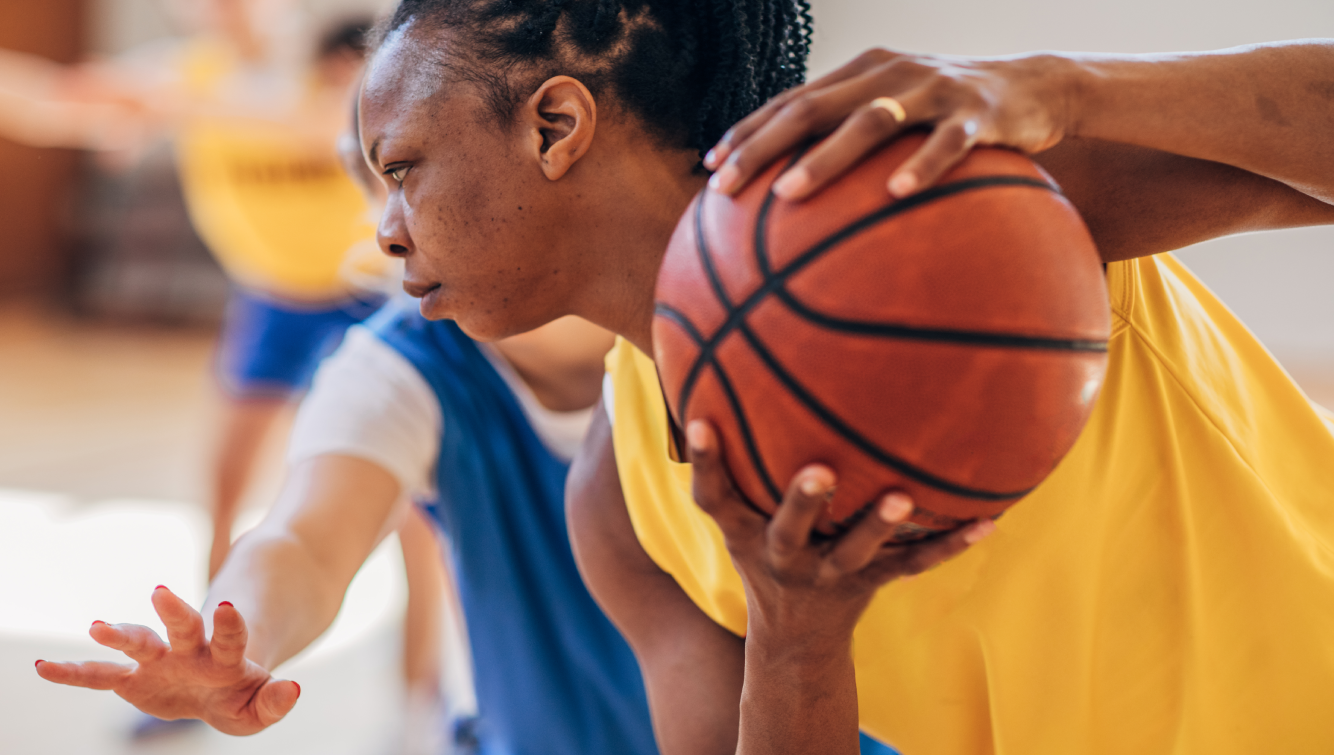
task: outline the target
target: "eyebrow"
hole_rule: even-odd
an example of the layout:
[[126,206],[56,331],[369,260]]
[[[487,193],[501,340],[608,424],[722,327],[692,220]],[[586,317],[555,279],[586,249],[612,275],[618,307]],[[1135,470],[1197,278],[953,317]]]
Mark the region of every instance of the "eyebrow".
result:
[[380,144],[380,140],[378,137],[370,147],[368,154],[369,163],[373,166],[379,168],[378,157],[378,149]]

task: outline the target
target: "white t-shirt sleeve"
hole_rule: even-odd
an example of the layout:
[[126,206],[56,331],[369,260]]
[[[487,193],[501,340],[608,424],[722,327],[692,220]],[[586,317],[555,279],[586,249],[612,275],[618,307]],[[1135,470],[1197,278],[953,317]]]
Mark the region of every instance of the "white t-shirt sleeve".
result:
[[340,348],[322,364],[316,375],[311,390],[301,404],[291,434],[287,456],[289,465],[324,454],[340,454],[362,458],[388,470],[399,482],[404,492],[418,501],[433,495],[434,475],[443,429],[441,407],[430,385],[404,356],[377,338],[370,330],[360,326],[350,327]]

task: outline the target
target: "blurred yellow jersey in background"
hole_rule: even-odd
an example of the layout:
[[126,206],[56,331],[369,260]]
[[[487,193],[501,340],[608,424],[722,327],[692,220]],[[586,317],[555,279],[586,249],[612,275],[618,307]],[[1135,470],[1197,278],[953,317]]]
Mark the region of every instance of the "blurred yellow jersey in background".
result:
[[[349,287],[340,272],[350,248],[375,234],[366,218],[367,202],[338,162],[334,144],[312,138],[308,131],[276,121],[220,114],[191,117],[177,136],[177,154],[184,196],[195,229],[226,271],[238,284],[281,297],[304,301],[320,301],[344,297]],[[226,46],[202,40],[191,43],[183,56],[184,87],[192,96],[207,102],[240,67],[240,62]]]
[[[1245,327],[1172,256],[1161,256],[1107,265],[1114,316],[1107,380],[1094,413],[1074,449],[1045,483],[1001,518],[997,533],[960,557],[916,578],[891,583],[878,593],[857,628],[854,648],[862,729],[909,755],[1058,755],[1328,753],[1334,745],[1328,707],[1334,696],[1334,420],[1310,402]],[[715,523],[692,502],[689,466],[669,461],[667,415],[654,366],[648,357],[622,340],[607,358],[614,388],[613,436],[621,483],[635,531],[645,550],[712,619],[739,636],[747,630],[745,593]]]

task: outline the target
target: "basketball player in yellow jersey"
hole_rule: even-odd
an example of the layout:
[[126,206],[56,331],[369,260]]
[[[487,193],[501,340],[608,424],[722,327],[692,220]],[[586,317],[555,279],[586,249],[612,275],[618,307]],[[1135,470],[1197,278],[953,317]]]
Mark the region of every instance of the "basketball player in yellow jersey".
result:
[[807,534],[835,474],[822,466],[802,470],[772,520],[755,515],[731,490],[708,425],[685,427],[692,466],[671,461],[667,415],[650,358],[654,283],[661,255],[683,209],[708,180],[697,161],[726,130],[799,78],[808,37],[802,3],[714,1],[704,14],[690,1],[532,3],[403,0],[371,65],[361,98],[363,145],[391,188],[379,233],[382,247],[406,260],[406,286],[432,318],[452,318],[473,337],[500,338],[573,312],[624,336],[609,360],[611,408],[594,428],[568,488],[572,536],[585,578],[641,661],[664,753],[855,753],[859,726],[908,755],[1326,752],[1334,738],[1325,707],[1334,694],[1334,431],[1240,324],[1170,256],[1149,256],[1230,232],[1334,222],[1334,148],[1329,138],[1334,41],[1307,41],[1180,56],[1025,55],[991,61],[875,53],[785,98],[737,128],[707,162],[724,192],[799,139],[835,130],[837,136],[782,187],[793,198],[909,125],[937,129],[923,150],[885,189],[901,196],[922,188],[971,143],[996,143],[1036,151],[1088,219],[1106,261],[1116,320],[1108,378],[1095,416],[1073,452],[1041,489],[995,524],[980,521],[927,544],[881,545],[912,504],[892,491],[848,533],[830,543],[813,544]]
[[225,400],[212,487],[214,536],[208,574],[213,575],[227,554],[233,522],[263,438],[285,407],[307,387],[319,359],[333,349],[345,329],[374,311],[384,297],[355,290],[343,272],[350,248],[372,236],[365,200],[337,162],[335,143],[345,124],[349,91],[361,71],[366,21],[345,24],[314,41],[293,0],[195,0],[177,6],[194,12],[201,32],[181,42],[153,45],[111,62],[67,68],[10,53],[0,53],[0,132],[30,143],[108,149],[130,147],[154,134],[169,133],[174,140],[184,196],[194,227],[235,284],[225,316],[217,367]]

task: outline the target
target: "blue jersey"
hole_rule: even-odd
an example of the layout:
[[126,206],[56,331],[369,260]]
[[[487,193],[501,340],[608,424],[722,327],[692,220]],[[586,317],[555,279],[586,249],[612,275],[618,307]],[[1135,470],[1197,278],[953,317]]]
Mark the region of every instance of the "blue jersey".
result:
[[453,566],[473,656],[479,717],[476,735],[484,755],[583,755],[590,753],[657,755],[642,678],[629,646],[586,591],[569,545],[564,513],[564,485],[569,465],[552,454],[536,434],[509,387],[475,343],[451,321],[428,322],[407,302],[391,304],[367,323],[380,339],[407,358],[434,390],[441,406],[444,430],[437,468],[439,497],[430,509],[452,546]]

